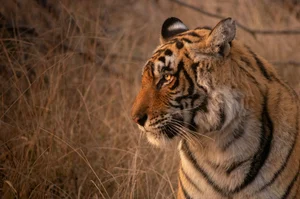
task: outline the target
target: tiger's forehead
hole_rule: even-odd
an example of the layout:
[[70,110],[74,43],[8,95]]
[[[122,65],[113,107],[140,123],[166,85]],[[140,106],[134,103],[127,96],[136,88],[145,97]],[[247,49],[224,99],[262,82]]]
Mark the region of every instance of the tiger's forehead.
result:
[[165,45],[164,48],[158,48],[151,58],[148,60],[145,66],[143,71],[147,70],[145,69],[149,69],[151,70],[153,75],[155,76],[159,76],[163,73],[171,73],[177,70],[176,63],[179,57],[179,53],[173,47],[169,45]]
[[185,46],[189,45],[198,44],[204,42],[209,34],[210,30],[206,28],[199,28],[187,31],[178,35],[169,41],[165,43],[158,46],[151,57],[146,64],[143,71],[147,68],[151,69],[154,76],[158,76],[163,73],[177,71],[178,63],[181,58],[182,54],[188,54],[187,50],[186,50]]
[[157,56],[157,54],[159,54],[164,50],[167,48],[177,48],[177,50],[181,50],[183,46],[182,43],[192,44],[204,42],[211,32],[212,31],[206,28],[195,28],[197,29],[187,31],[177,35],[167,42],[158,46],[154,52],[152,58]]

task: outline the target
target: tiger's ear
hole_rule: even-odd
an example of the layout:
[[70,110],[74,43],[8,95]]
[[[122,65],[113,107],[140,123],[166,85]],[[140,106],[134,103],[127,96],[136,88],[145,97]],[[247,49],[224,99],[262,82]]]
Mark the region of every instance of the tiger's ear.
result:
[[162,26],[161,33],[160,41],[162,44],[166,42],[176,35],[178,34],[186,31],[189,30],[185,24],[179,19],[174,17],[169,17],[171,18],[166,19]]
[[236,31],[236,27],[235,22],[234,20],[230,18],[226,18],[226,19],[221,20],[213,29],[210,34],[207,41],[208,41],[208,45],[212,47],[215,52],[219,53],[224,56],[225,56],[229,53],[230,47],[230,43],[235,37]]

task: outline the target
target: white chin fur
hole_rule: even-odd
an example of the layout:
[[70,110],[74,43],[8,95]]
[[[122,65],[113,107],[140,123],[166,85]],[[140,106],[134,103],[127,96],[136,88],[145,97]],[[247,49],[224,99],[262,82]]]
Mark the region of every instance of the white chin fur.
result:
[[163,135],[162,134],[158,135],[154,135],[148,132],[149,133],[146,133],[147,138],[149,142],[155,146],[160,147],[161,147],[168,145],[171,141],[172,140]]

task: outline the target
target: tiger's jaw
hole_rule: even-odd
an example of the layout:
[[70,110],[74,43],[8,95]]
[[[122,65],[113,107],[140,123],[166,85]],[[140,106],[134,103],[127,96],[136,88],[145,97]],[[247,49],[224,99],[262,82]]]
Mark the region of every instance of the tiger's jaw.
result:
[[182,134],[181,129],[183,126],[183,121],[182,117],[178,114],[177,114],[172,117],[150,119],[148,124],[148,122],[147,122],[144,127],[140,125],[138,125],[141,131],[145,133],[147,138],[150,143],[156,146],[164,146],[169,144],[176,137],[181,134]]
[[156,146],[162,146],[166,145],[172,141],[172,139],[178,135],[178,132],[176,131],[167,130],[166,126],[165,126],[160,129],[147,129],[144,127],[139,126],[140,130],[145,133],[147,138],[150,143]]
[[164,146],[169,144],[177,134],[179,132],[169,131],[160,130],[154,131],[149,131],[145,130],[146,136],[149,142],[154,145],[157,146]]

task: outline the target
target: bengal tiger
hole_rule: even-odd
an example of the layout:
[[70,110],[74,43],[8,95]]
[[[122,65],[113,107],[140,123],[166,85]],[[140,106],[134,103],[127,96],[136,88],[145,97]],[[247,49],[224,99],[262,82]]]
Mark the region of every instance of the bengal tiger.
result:
[[180,162],[177,198],[194,199],[273,199],[300,198],[299,187],[300,183],[299,172],[300,160],[299,137],[299,100],[295,92],[285,83],[280,79],[272,65],[252,51],[249,47],[235,39],[236,31],[236,22],[230,18],[222,20],[213,28],[202,27],[191,30],[179,19],[172,17],[163,22],[161,33],[160,44],[143,68],[141,88],[133,104],[132,111],[132,118],[146,135],[149,141],[155,145],[164,145],[175,137],[180,138],[179,147]]

